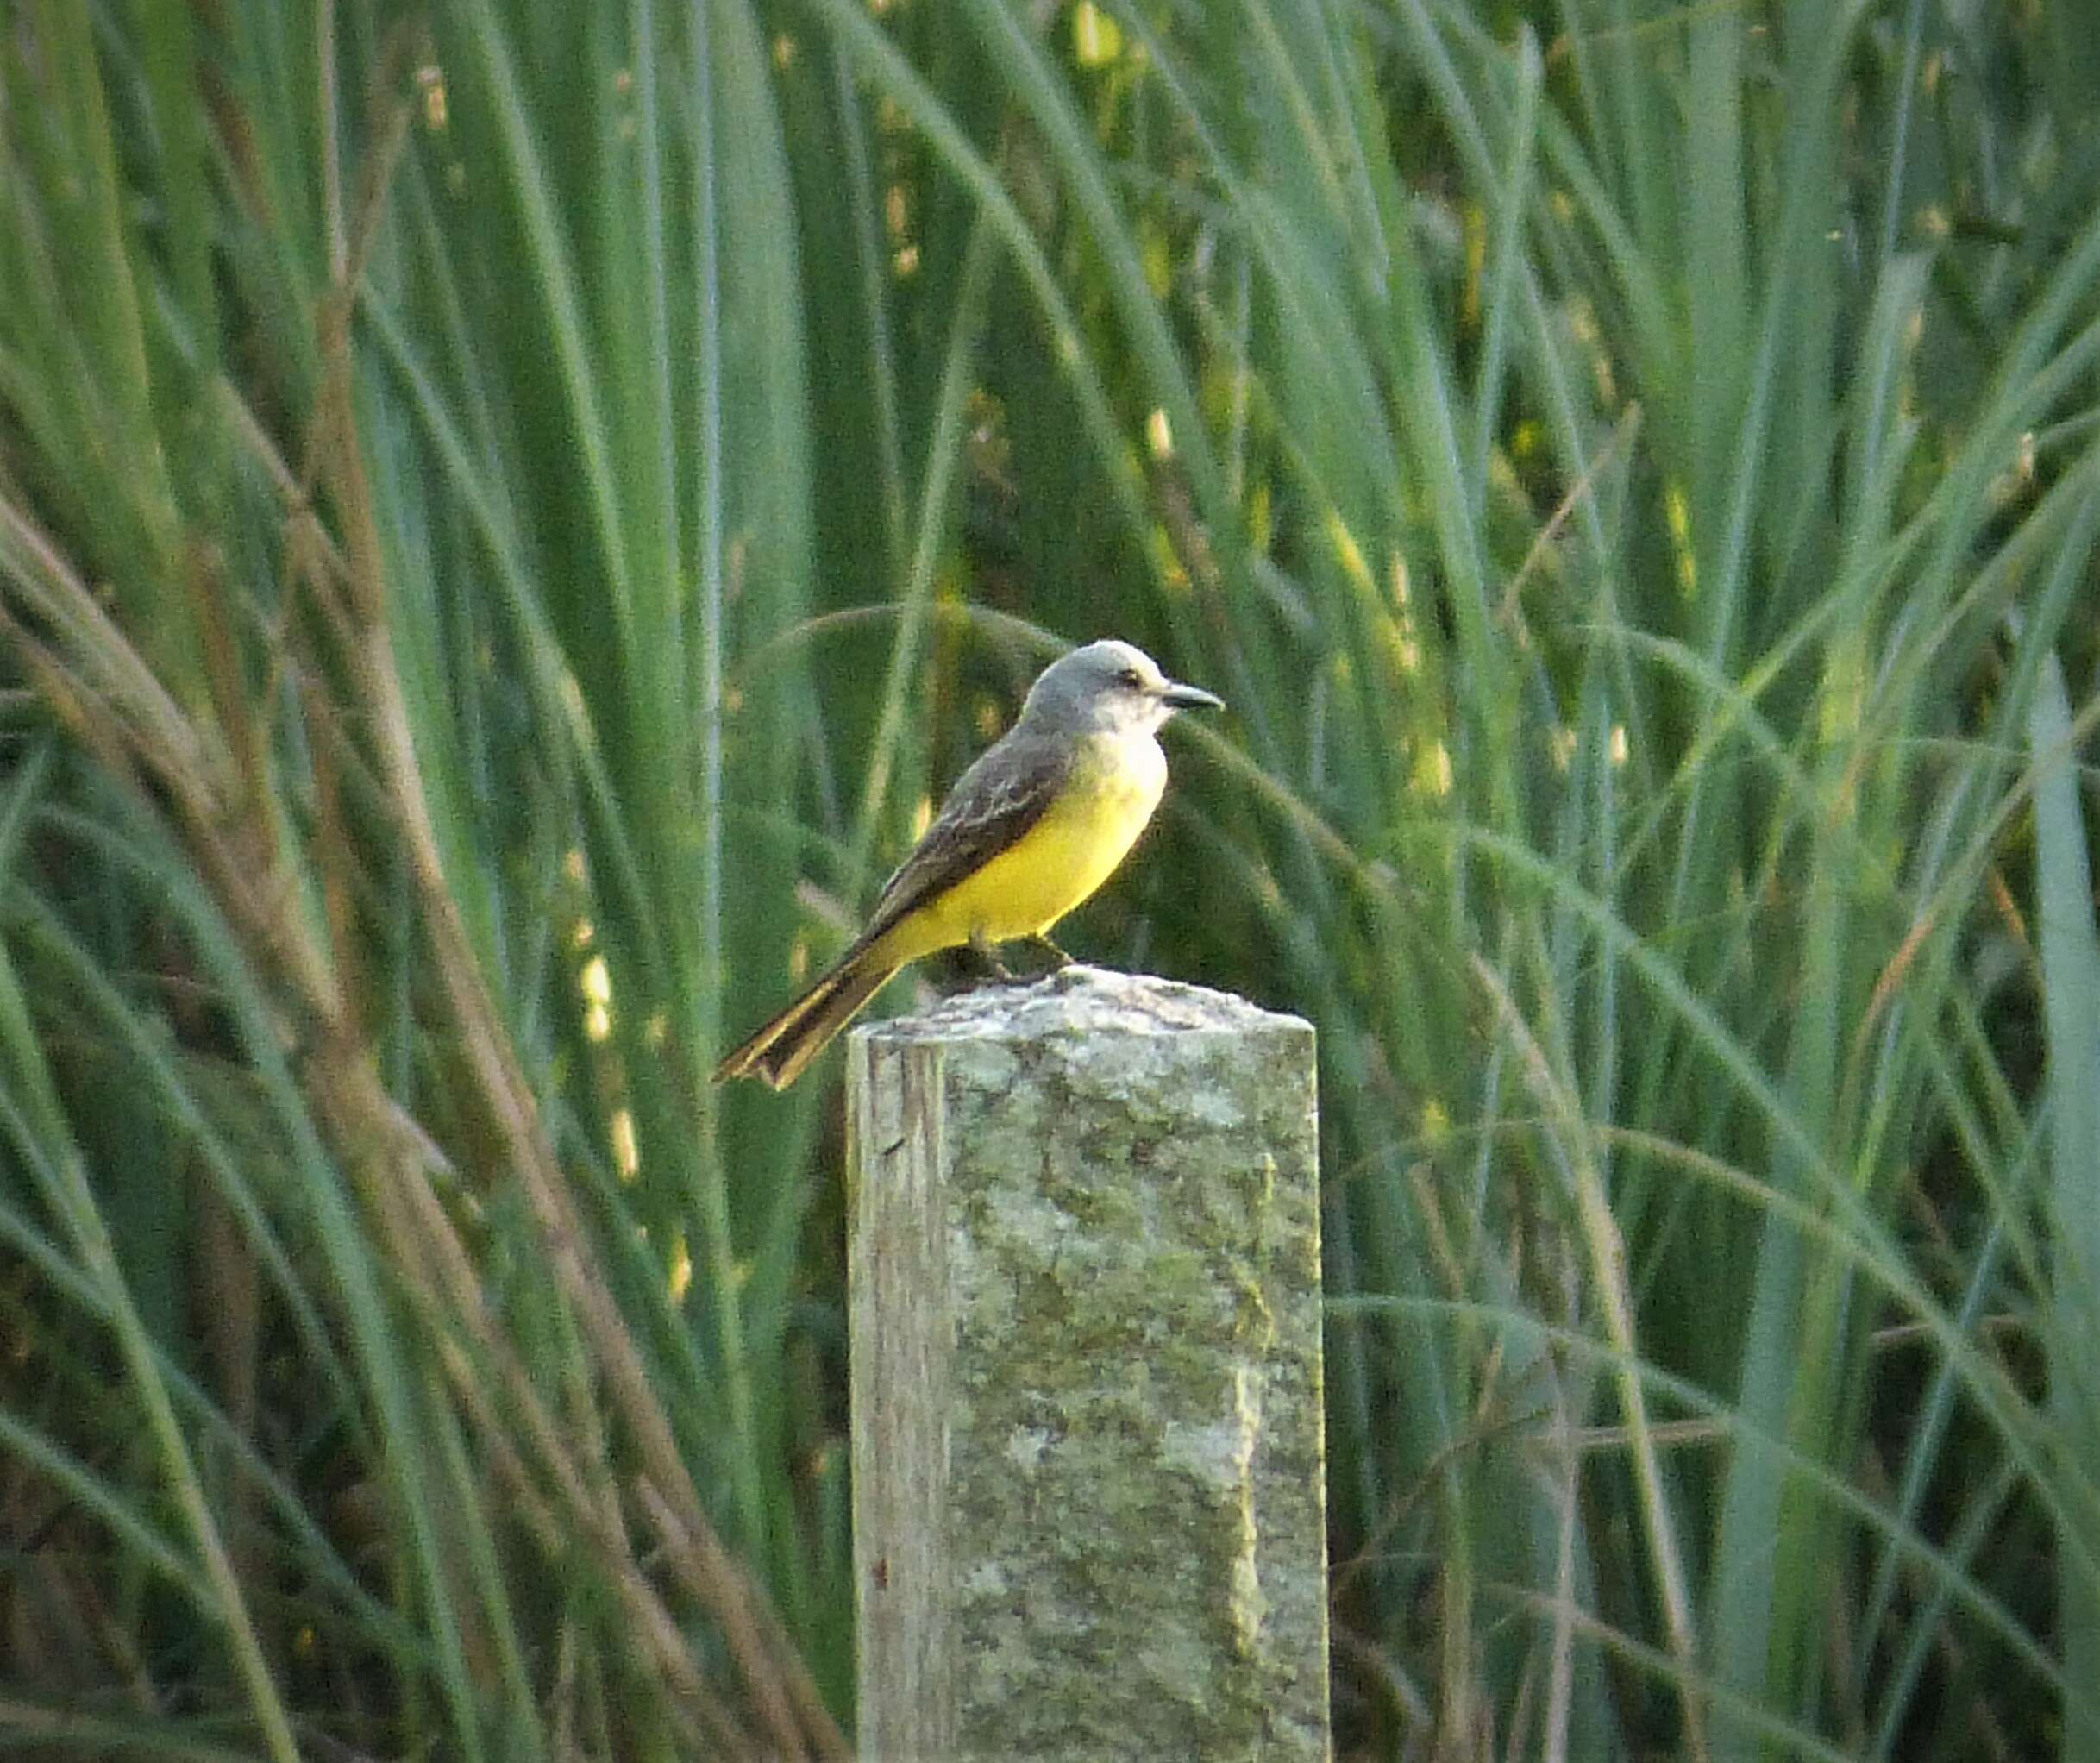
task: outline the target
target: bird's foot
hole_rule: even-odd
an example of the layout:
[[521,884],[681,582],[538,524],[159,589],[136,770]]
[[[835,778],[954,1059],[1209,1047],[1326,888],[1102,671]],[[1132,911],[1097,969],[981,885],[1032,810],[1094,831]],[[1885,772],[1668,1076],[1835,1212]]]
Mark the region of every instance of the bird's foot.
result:
[[1038,933],[1027,939],[1032,944],[1047,954],[1051,963],[1045,972],[1055,973],[1074,964],[1074,958],[1047,935]]
[[995,983],[1005,984],[1014,982],[1017,977],[1003,963],[991,941],[981,932],[974,932],[969,940],[969,946],[973,952],[987,968]]

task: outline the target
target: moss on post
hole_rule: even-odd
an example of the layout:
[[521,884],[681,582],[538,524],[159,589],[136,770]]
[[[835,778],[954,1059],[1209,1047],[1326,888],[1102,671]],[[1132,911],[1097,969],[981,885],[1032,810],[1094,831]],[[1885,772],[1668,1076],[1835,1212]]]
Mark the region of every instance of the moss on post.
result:
[[1313,1030],[1220,994],[1153,980],[1070,968],[1031,986],[980,989],[927,1014],[856,1031],[848,1073],[856,1192],[851,1245],[855,1504],[862,1749],[868,1757],[1323,1759],[1328,1754],[1320,1279]]

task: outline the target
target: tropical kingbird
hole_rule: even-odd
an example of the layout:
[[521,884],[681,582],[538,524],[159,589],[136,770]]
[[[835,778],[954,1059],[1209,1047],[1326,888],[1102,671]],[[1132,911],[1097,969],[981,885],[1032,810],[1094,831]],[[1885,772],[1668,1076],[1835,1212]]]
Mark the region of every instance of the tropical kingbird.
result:
[[927,831],[884,887],[867,925],[837,963],[800,996],[721,1062],[715,1080],[754,1075],[779,1090],[793,1082],[854,1015],[903,965],[934,951],[969,944],[996,965],[993,945],[1027,938],[1064,958],[1046,934],[1060,919],[1091,895],[1121,863],[1161,800],[1168,769],[1155,732],[1177,709],[1223,706],[1211,693],[1169,681],[1152,660],[1128,643],[1103,639],[1073,651],[1045,668],[1031,687],[1015,725],[963,773]]

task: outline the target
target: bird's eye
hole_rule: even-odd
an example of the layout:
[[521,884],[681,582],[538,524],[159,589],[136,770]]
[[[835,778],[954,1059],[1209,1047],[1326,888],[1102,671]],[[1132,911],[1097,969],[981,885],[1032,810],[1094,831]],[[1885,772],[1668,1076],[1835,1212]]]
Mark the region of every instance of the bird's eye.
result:
[[1134,690],[1142,688],[1144,682],[1139,672],[1135,668],[1125,668],[1118,676],[1118,681],[1122,687]]

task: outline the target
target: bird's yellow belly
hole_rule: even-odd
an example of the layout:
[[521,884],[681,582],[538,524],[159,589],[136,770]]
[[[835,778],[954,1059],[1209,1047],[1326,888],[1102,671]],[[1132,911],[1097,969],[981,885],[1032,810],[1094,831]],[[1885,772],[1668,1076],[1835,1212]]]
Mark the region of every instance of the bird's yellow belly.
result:
[[1083,756],[1058,800],[1019,841],[915,914],[914,955],[979,939],[993,944],[1042,934],[1098,889],[1126,856],[1161,800],[1166,777],[1164,756],[1149,737],[1117,753]]

